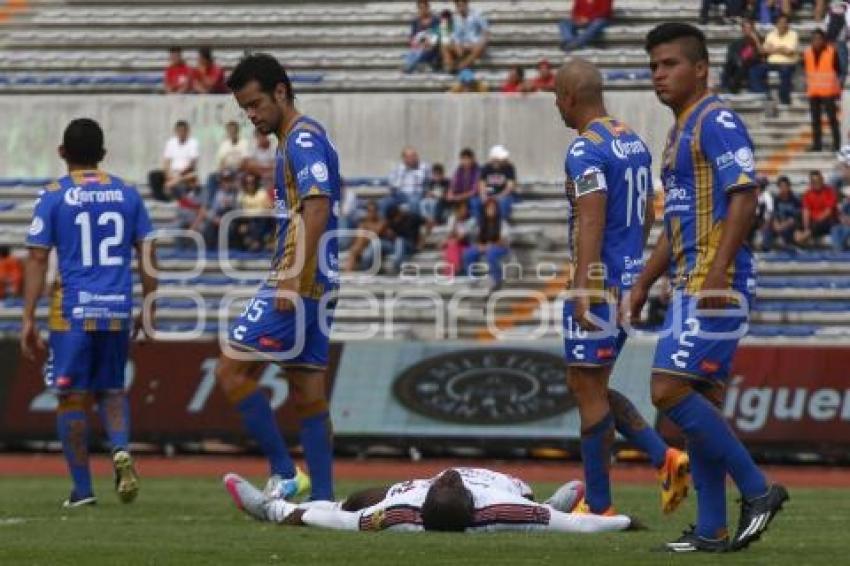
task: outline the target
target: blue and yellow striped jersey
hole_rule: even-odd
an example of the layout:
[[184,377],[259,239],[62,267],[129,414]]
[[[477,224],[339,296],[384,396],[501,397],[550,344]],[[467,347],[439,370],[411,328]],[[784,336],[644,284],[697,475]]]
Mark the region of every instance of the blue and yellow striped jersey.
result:
[[[296,262],[303,262],[302,274],[298,292],[303,297],[318,299],[326,292],[337,289],[339,280],[338,247],[336,234],[340,202],[341,181],[338,155],[325,130],[317,121],[305,116],[300,116],[280,143],[276,157],[275,180],[275,203],[277,226],[277,239],[272,268],[276,274],[282,273],[285,268],[299,267]],[[318,253],[308,256],[302,248],[300,259],[296,253],[299,240],[303,242],[303,226],[291,220],[300,214],[304,200],[315,197],[330,198],[330,213],[325,231],[326,236],[320,240]]]
[[[691,294],[699,292],[717,253],[726,220],[729,197],[735,190],[752,189],[755,185],[755,170],[753,145],[743,121],[718,97],[709,94],[681,115],[669,133],[663,156],[662,177],[665,193],[664,226],[671,245],[670,275],[674,288],[682,289]],[[729,270],[730,283],[735,290],[745,291],[755,286],[755,263],[750,249],[745,244],[738,252]]]

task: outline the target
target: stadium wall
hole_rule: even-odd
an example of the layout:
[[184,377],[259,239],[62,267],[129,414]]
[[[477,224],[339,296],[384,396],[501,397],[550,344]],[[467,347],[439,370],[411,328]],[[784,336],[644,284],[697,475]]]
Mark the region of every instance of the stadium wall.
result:
[[[503,144],[509,148],[522,180],[562,180],[564,152],[573,135],[563,126],[550,93],[524,96],[421,94],[316,94],[299,96],[299,108],[323,122],[329,129],[341,155],[343,174],[348,177],[385,176],[398,161],[400,149],[407,144],[417,147],[425,161],[439,161],[453,168],[459,150],[469,145],[483,160],[490,145]],[[107,134],[108,153],[104,168],[138,182],[145,182],[149,170],[160,167],[163,148],[176,120],[188,119],[201,147],[200,169],[203,174],[211,172],[225,121],[235,119],[249,126],[231,96],[93,95],[0,96],[0,146],[5,155],[0,161],[0,177],[50,177],[62,174],[62,165],[56,154],[64,126],[73,118],[87,116],[99,120]],[[652,92],[611,92],[606,99],[610,113],[625,120],[648,141],[655,156],[659,155],[672,120],[670,113],[657,102]]]
[[[452,447],[476,447],[489,454],[501,454],[522,448],[574,448],[580,433],[576,405],[565,384],[560,341],[483,342],[457,342],[367,341],[332,344],[328,379],[337,448],[356,451],[372,446],[414,447],[433,452]],[[845,372],[850,363],[850,349],[840,346],[746,344],[737,351],[723,409],[729,423],[748,446],[764,456],[812,454],[846,461],[850,455],[850,393]],[[219,348],[215,341],[192,342],[157,342],[134,346],[125,375],[133,412],[135,439],[161,443],[213,439],[246,442],[237,416],[216,386],[213,373]],[[16,340],[0,340],[0,364],[7,370],[0,382],[0,442],[54,439],[56,397],[41,384],[41,365],[21,359]],[[635,337],[628,342],[613,372],[612,385],[630,398],[648,421],[656,423],[657,415],[649,396],[649,375],[655,347],[652,339]],[[297,436],[297,419],[280,369],[269,365],[260,378],[283,429],[291,439]],[[657,424],[664,435],[676,443],[678,431],[662,418]]]

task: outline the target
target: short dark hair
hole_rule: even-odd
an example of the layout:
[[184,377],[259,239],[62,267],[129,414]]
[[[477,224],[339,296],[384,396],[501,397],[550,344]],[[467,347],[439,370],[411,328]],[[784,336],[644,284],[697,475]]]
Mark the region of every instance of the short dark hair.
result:
[[820,36],[821,38],[825,40],[826,38],[826,33],[821,29],[816,29],[812,31],[812,39],[816,36]]
[[823,175],[821,171],[819,170],[811,170],[810,169],[809,174],[810,177],[815,176],[823,177]]
[[432,172],[436,172],[445,173],[445,169],[443,165],[440,163],[434,163],[432,166]]
[[204,46],[199,48],[198,52],[199,56],[210,61],[214,60],[213,59],[212,49],[208,46]]
[[70,122],[64,131],[63,138],[64,157],[67,162],[79,165],[96,165],[100,163],[105,155],[104,142],[104,135],[100,126],[95,120],[88,118],[79,118]]
[[473,150],[469,148],[465,148],[461,150],[460,155],[461,158],[467,157],[468,158],[475,159],[475,155]]
[[175,122],[174,128],[176,129],[180,127],[184,128],[189,129],[189,125],[187,121],[182,119]]
[[514,66],[512,69],[516,72],[517,76],[517,78],[521,81],[524,79],[525,73],[524,69],[520,66]]
[[679,40],[684,40],[686,57],[694,63],[701,61],[709,62],[709,54],[706,45],[706,37],[700,29],[690,24],[677,22],[666,22],[655,27],[646,35],[645,50],[649,52],[659,45],[673,42]]
[[169,53],[177,53],[182,54],[182,48],[177,46],[173,46],[169,48]]
[[777,185],[780,185],[784,183],[788,184],[790,187],[791,183],[791,182],[788,176],[784,175],[782,175],[778,177],[776,181]]
[[474,520],[474,505],[470,492],[462,486],[458,489],[443,488],[435,485],[429,489],[421,509],[421,516],[424,529],[428,531],[461,532],[472,525]]
[[286,87],[287,99],[291,102],[295,100],[295,94],[290,80],[284,68],[276,58],[268,54],[262,53],[256,53],[245,56],[232,71],[227,81],[228,88],[233,92],[240,90],[252,81],[257,81],[262,91],[269,94],[273,93],[278,84],[282,84]]

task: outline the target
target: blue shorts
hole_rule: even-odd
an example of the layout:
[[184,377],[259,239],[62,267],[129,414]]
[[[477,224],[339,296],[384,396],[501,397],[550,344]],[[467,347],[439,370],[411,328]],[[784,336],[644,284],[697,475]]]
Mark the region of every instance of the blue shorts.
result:
[[617,318],[611,303],[592,304],[590,308],[591,314],[605,323],[596,331],[587,331],[580,328],[576,323],[573,316],[575,305],[574,301],[565,301],[563,315],[565,358],[568,366],[597,367],[612,365],[616,360],[626,340],[627,335],[625,331],[617,325]]
[[49,348],[48,359],[44,368],[45,381],[48,387],[63,392],[92,392],[110,390],[123,390],[125,386],[125,369],[128,359],[130,340],[129,330],[117,331],[94,331],[70,330],[68,331],[51,331],[49,338]]
[[747,293],[741,293],[747,304],[727,307],[722,314],[717,312],[701,313],[696,308],[697,298],[677,291],[671,299],[658,343],[653,364],[653,372],[676,375],[701,380],[722,380],[728,378],[732,361],[741,337],[746,334],[749,307],[753,297]]
[[234,349],[246,352],[256,352],[262,354],[264,359],[278,362],[281,366],[300,367],[321,370],[327,368],[330,337],[333,320],[333,303],[302,297],[302,304],[295,310],[279,311],[274,307],[275,292],[273,288],[263,287],[250,301],[240,317],[232,323],[228,331],[228,341]]

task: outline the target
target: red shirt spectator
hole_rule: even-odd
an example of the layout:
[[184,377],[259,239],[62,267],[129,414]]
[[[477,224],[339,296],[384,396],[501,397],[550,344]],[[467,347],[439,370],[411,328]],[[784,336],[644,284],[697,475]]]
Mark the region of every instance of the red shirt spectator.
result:
[[538,73],[536,77],[530,81],[529,90],[534,91],[554,91],[555,87],[555,75],[552,71],[551,65],[545,58],[539,62],[537,67]]
[[512,68],[511,69],[505,82],[501,88],[502,93],[518,93],[523,91],[524,72],[522,68],[517,66]]
[[192,70],[183,59],[181,48],[170,48],[169,55],[169,64],[164,73],[164,88],[167,93],[185,93],[190,91],[192,84]]
[[192,74],[193,90],[198,93],[220,94],[224,94],[229,92],[226,85],[225,74],[222,68],[215,64],[210,47],[199,48],[199,63],[197,68],[193,69]]
[[812,222],[819,222],[834,216],[838,201],[837,195],[835,189],[827,185],[809,188],[805,194],[802,202],[804,210],[808,211]]
[[21,295],[23,276],[23,265],[20,259],[10,254],[10,250],[6,245],[0,248],[0,299],[8,297],[18,297]]
[[584,25],[593,20],[598,19],[611,19],[613,8],[613,0],[575,0],[573,5],[572,20],[575,25]]

